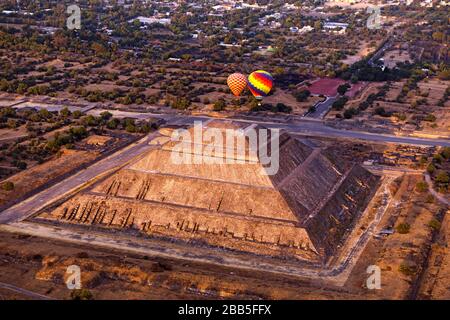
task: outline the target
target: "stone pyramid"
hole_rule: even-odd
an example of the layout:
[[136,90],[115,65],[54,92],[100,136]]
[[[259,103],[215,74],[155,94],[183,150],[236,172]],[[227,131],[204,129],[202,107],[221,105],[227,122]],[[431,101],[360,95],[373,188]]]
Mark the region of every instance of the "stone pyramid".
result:
[[[205,145],[193,140],[183,140],[184,144],[192,146],[192,154],[200,153],[202,157],[216,158],[217,163],[174,163],[172,156],[176,152],[177,143],[170,141],[140,157],[124,168],[76,195],[58,207],[42,214],[39,218],[63,221],[69,223],[96,225],[109,228],[134,228],[152,236],[164,239],[175,239],[195,245],[217,247],[267,256],[278,256],[314,260],[323,260],[335,252],[367,204],[378,183],[378,178],[358,165],[343,161],[320,149],[311,147],[283,131],[279,137],[279,170],[273,175],[264,174],[266,167],[257,156],[249,156],[242,162],[236,149],[216,151],[212,156],[205,154]],[[252,126],[245,128],[231,122],[227,123],[213,121],[204,128],[216,128],[225,135],[227,129],[255,129],[258,133],[263,127]],[[235,163],[226,163],[230,156]]]

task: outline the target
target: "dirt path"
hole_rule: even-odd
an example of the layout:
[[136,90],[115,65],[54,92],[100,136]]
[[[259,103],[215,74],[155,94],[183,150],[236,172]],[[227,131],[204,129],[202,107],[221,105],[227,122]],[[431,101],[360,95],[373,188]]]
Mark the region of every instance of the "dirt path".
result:
[[429,187],[429,190],[432,195],[440,202],[445,205],[450,206],[450,201],[448,200],[443,196],[434,190],[432,181],[430,176],[427,172],[425,175],[425,179]]
[[37,293],[12,285],[6,283],[0,282],[0,288],[1,288],[18,293],[31,298],[33,299],[42,300],[53,300],[52,298],[41,294]]

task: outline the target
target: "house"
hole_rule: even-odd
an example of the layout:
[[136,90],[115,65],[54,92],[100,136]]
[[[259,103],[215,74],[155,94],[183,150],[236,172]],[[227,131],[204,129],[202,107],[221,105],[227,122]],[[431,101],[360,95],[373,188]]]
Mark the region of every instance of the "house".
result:
[[9,10],[3,10],[2,13],[8,15],[19,13],[17,11]]
[[229,44],[222,42],[221,41],[219,45],[223,47],[240,47],[242,46],[236,43],[230,44]]
[[339,34],[345,34],[346,30],[348,26],[348,23],[330,22],[325,22],[323,26],[323,30],[329,32],[331,32]]
[[153,24],[158,23],[164,25],[168,25],[171,23],[171,19],[169,18],[165,18],[147,17],[139,16],[139,17],[129,20],[129,23],[131,23],[137,20],[144,24]]
[[305,26],[301,28],[295,27],[291,27],[290,30],[292,33],[304,33],[309,32],[314,30],[314,28],[310,26]]

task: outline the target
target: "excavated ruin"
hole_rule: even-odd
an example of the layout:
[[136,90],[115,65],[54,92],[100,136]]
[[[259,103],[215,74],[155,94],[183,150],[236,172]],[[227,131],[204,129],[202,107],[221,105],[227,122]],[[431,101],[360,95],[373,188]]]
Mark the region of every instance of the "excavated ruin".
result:
[[[241,163],[175,163],[171,157],[177,150],[175,141],[170,141],[140,157],[122,169],[82,191],[55,208],[47,209],[37,218],[73,224],[92,225],[108,228],[133,228],[154,237],[184,241],[191,246],[199,245],[222,248],[263,255],[322,261],[333,255],[344,241],[370,200],[379,183],[379,178],[358,165],[341,160],[326,150],[311,147],[283,131],[279,138],[279,171],[274,175],[265,175],[267,165],[263,165],[258,157],[249,157]],[[193,148],[192,154],[199,153],[206,158],[239,159],[236,147],[229,153],[225,149],[206,155],[204,148]],[[210,122],[207,127],[219,128],[224,135],[227,128],[237,129],[235,123]],[[188,145],[198,146],[198,141],[182,141]],[[263,128],[252,126],[257,131]],[[270,134],[268,146],[272,143]]]

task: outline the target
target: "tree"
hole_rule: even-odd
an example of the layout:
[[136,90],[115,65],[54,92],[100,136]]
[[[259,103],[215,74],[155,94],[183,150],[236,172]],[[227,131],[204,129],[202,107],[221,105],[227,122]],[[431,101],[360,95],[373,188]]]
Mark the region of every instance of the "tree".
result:
[[273,110],[274,112],[291,113],[292,111],[292,107],[288,106],[283,103],[277,103],[274,109]]
[[431,162],[427,167],[427,171],[429,174],[433,174],[434,173],[436,168],[435,167]]
[[409,233],[410,229],[410,225],[407,223],[400,223],[396,228],[397,232],[401,234],[405,234]]
[[342,96],[347,92],[350,87],[351,86],[347,83],[341,85],[337,88],[337,92]]
[[318,20],[314,22],[314,29],[316,30],[320,30],[322,28],[322,24],[320,20]]
[[420,181],[416,183],[416,190],[419,192],[426,192],[428,190],[428,186],[426,182],[424,181]]
[[294,95],[297,101],[301,102],[306,101],[311,94],[309,90],[303,90],[296,92]]
[[61,112],[59,112],[61,116],[65,117],[69,117],[71,115],[71,111],[67,108],[69,107],[64,107],[64,108],[59,111]]
[[1,185],[1,188],[6,191],[10,191],[14,190],[14,186],[15,187],[13,182],[7,181],[5,182]]
[[48,109],[43,108],[41,109],[40,109],[38,113],[39,113],[40,116],[44,119],[50,119],[52,117],[52,113],[47,110]]
[[117,129],[118,126],[120,122],[118,119],[114,118],[110,120],[109,120],[106,125],[108,129],[114,130]]
[[436,182],[441,184],[445,184],[449,183],[450,179],[448,173],[444,171],[440,171],[437,175],[435,179]]
[[69,130],[69,132],[75,139],[79,140],[85,138],[88,134],[87,129],[83,126],[77,126],[79,127],[74,127]]
[[97,126],[98,124],[97,118],[92,115],[88,115],[82,119],[82,123],[85,125],[90,126]]
[[74,300],[91,300],[93,299],[93,295],[89,290],[85,289],[76,289],[71,292],[71,299]]
[[436,116],[435,116],[432,114],[428,114],[424,119],[424,121],[431,122],[435,122],[436,120]]
[[78,119],[84,114],[79,110],[75,110],[72,115],[74,115],[72,116],[76,119]]
[[221,111],[225,110],[226,106],[226,103],[224,99],[220,99],[218,100],[214,103],[213,110],[216,111]]
[[345,96],[343,96],[339,98],[332,104],[332,108],[336,110],[342,110],[347,102],[348,100],[349,99]]
[[377,107],[375,110],[375,114],[383,117],[387,117],[391,115],[387,112],[386,111],[383,107]]
[[25,170],[27,168],[27,164],[25,162],[21,161],[17,163],[17,168],[19,168],[21,170]]
[[132,133],[136,132],[136,126],[132,124],[127,124],[125,128],[126,131],[130,133]]
[[7,126],[12,129],[17,128],[19,125],[17,120],[13,119],[8,119],[7,122]]
[[444,159],[442,155],[440,154],[435,154],[433,157],[433,161],[440,164],[442,163]]
[[429,221],[428,226],[434,230],[438,231],[441,227],[441,225],[440,221],[434,218],[433,218]]
[[443,70],[438,73],[438,75],[439,79],[444,80],[449,80],[450,78],[450,69],[445,69],[447,70]]
[[113,116],[112,113],[108,112],[109,111],[105,111],[100,113],[100,118],[101,116],[102,120],[108,120]]
[[437,31],[432,34],[433,41],[434,40],[440,42],[442,42],[445,37],[445,34],[442,32]]
[[187,98],[183,97],[178,97],[173,101],[172,102],[172,108],[177,109],[183,110],[188,109],[191,103]]
[[345,110],[344,113],[344,118],[346,119],[350,119],[354,116],[352,115],[356,115],[358,112],[355,108],[351,107],[351,108]]
[[411,266],[405,263],[402,263],[399,267],[399,271],[405,275],[410,276],[416,275],[417,269],[415,266]]
[[444,157],[446,159],[450,159],[450,147],[446,147],[442,149],[441,153],[442,157]]

